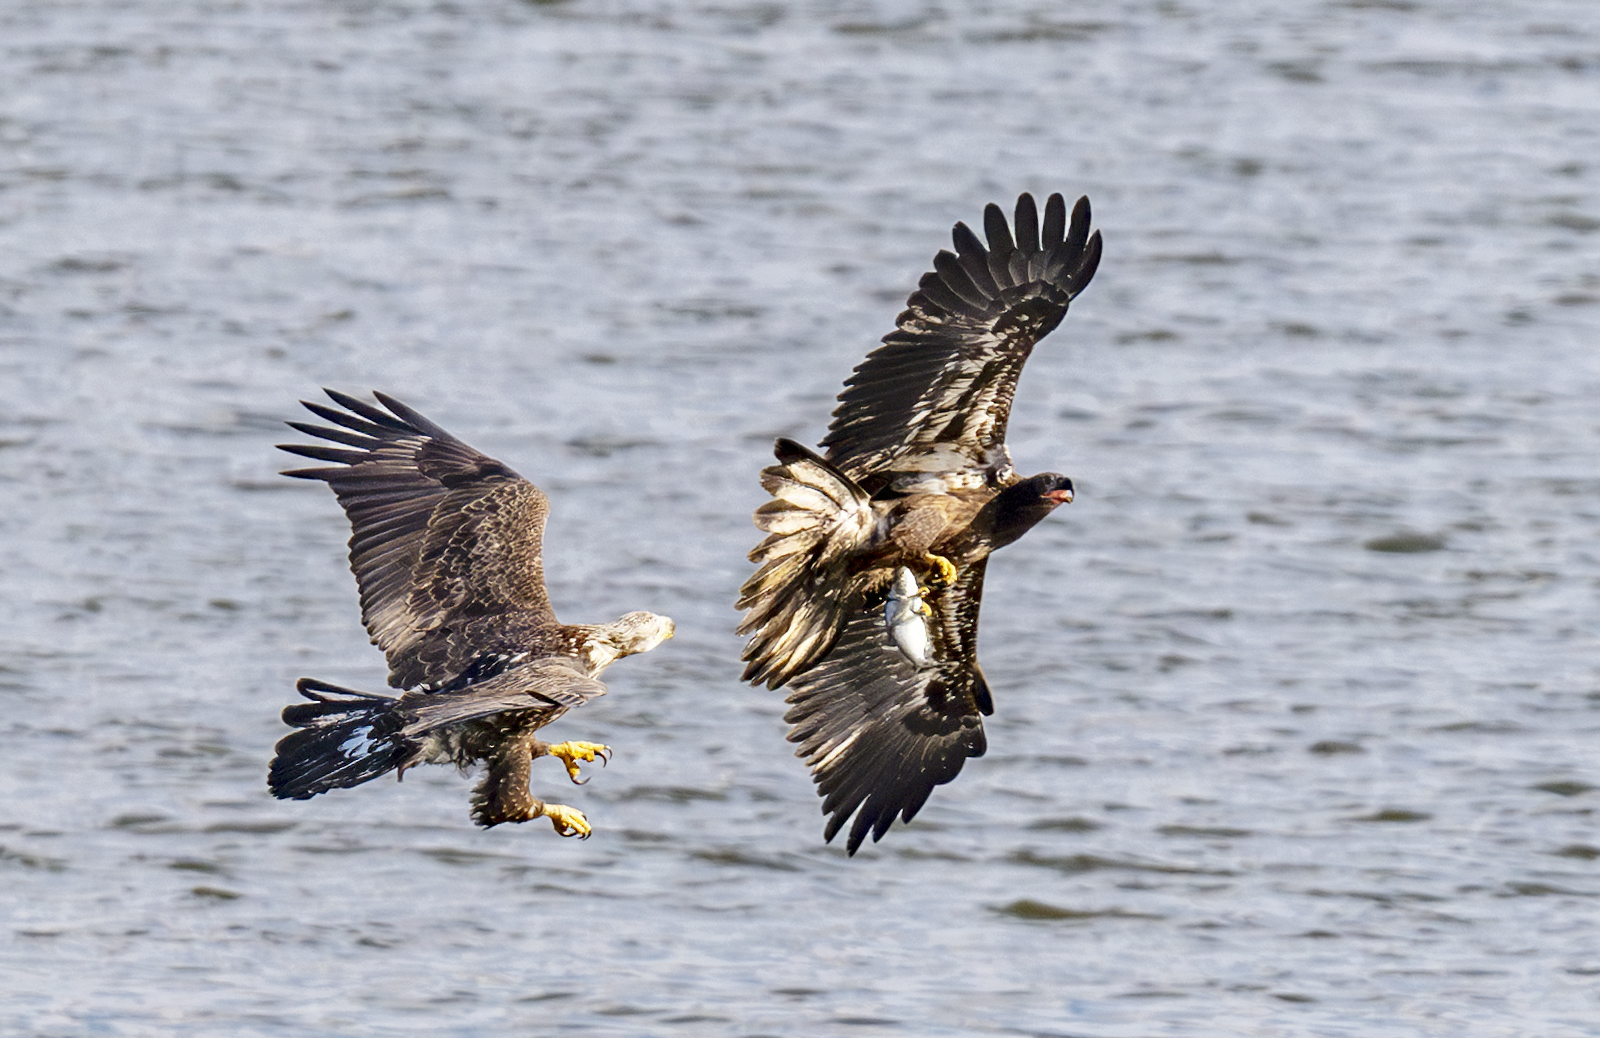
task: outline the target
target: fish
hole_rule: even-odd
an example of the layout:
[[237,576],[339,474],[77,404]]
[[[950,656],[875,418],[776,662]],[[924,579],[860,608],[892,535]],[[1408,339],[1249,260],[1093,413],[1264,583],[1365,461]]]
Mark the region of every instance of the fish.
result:
[[927,621],[933,612],[923,598],[923,590],[918,586],[915,576],[909,568],[903,566],[898,568],[885,605],[885,626],[902,655],[919,668],[929,665],[931,642]]

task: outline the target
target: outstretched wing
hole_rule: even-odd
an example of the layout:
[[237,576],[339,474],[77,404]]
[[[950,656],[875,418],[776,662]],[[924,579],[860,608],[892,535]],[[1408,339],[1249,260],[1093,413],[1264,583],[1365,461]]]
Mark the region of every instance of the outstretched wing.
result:
[[984,218],[987,249],[963,222],[953,229],[954,254],[941,250],[882,346],[870,353],[847,382],[823,445],[829,459],[873,494],[903,473],[969,473],[975,485],[1003,483],[1014,479],[1003,441],[1019,374],[1034,345],[1061,322],[1072,299],[1091,281],[1101,255],[1101,234],[1088,232],[1091,216],[1088,198],[1079,198],[1068,225],[1063,196],[1050,195],[1041,230],[1032,196],[1021,194],[1015,209],[1015,236],[997,205],[987,205]]
[[569,709],[604,694],[608,690],[603,682],[585,675],[575,661],[564,658],[544,658],[509,668],[484,681],[453,690],[435,692],[413,691],[401,697],[399,707],[407,723],[401,734],[412,739],[439,729],[508,712],[538,711],[547,716],[538,717],[539,725],[547,724]]
[[374,394],[384,409],[334,390],[324,390],[343,410],[305,401],[304,407],[337,427],[291,422],[291,428],[344,446],[280,444],[282,450],[335,465],[288,471],[289,476],[326,481],[333,489],[352,526],[349,559],[359,587],[363,620],[373,641],[385,652],[391,669],[390,683],[400,688],[453,677],[439,661],[423,661],[421,651],[429,632],[457,621],[519,611],[555,625],[544,583],[541,544],[549,502],[538,488],[500,462],[478,452],[404,404],[381,393]]
[[929,596],[929,647],[925,664],[919,666],[897,645],[885,621],[884,594],[869,597],[866,606],[852,616],[830,653],[818,664],[790,681],[789,737],[811,769],[829,819],[824,836],[830,841],[854,815],[846,850],[853,855],[868,833],[880,840],[897,816],[908,822],[924,804],[934,787],[954,779],[968,757],[981,756],[987,748],[980,715],[993,712],[989,691],[975,654],[978,615],[986,560],[968,566],[953,585]]

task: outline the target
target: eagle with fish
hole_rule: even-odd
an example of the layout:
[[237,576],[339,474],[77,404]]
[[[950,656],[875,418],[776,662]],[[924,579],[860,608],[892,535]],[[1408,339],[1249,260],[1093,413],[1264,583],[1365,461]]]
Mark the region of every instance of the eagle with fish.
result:
[[279,741],[269,772],[269,790],[280,799],[303,799],[427,763],[486,766],[472,797],[472,817],[480,827],[547,817],[560,835],[587,837],[592,831],[582,811],[534,798],[529,787],[532,760],[547,755],[561,760],[573,782],[581,784],[579,761],[609,760],[610,747],[588,742],[545,743],[535,736],[544,726],[607,690],[598,675],[617,659],[653,648],[675,633],[671,619],[641,610],[600,626],[559,623],[546,593],[541,542],[550,506],[544,492],[504,464],[473,449],[401,402],[376,392],[377,405],[327,389],[336,407],[302,401],[307,409],[332,425],[288,422],[297,431],[336,444],[282,444],[279,449],[331,465],[287,471],[285,475],[328,483],[352,526],[348,558],[358,584],[364,625],[387,658],[394,695],[364,692],[305,677],[296,686],[307,702],[285,707],[282,720],[296,729]]
[[1022,194],[1010,225],[999,206],[987,205],[983,223],[987,246],[962,222],[954,225],[954,252],[940,251],[892,331],[847,380],[819,454],[788,438],[776,441],[777,464],[762,470],[761,483],[774,499],[755,510],[755,524],[768,535],[749,555],[759,567],[742,587],[745,680],[788,689],[790,739],[809,766],[823,802],[828,842],[851,821],[846,848],[853,855],[868,834],[880,840],[897,817],[910,822],[936,786],[954,780],[966,760],[987,751],[981,717],[994,711],[992,695],[976,656],[978,614],[987,559],[1074,497],[1072,480],[1053,471],[1025,478],[1016,473],[1004,436],[1020,372],[1034,345],[1058,326],[1095,273],[1103,245],[1084,197],[1069,215],[1061,194],[1049,196],[1041,223],[1033,197]]

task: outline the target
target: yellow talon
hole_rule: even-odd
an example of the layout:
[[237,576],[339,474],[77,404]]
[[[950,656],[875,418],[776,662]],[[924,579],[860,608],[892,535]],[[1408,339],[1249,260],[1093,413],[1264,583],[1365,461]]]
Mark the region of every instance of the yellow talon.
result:
[[935,567],[937,572],[934,576],[935,580],[930,580],[930,585],[937,587],[949,586],[955,583],[958,575],[957,568],[947,559],[934,553],[926,553],[924,560]]
[[579,778],[580,770],[577,762],[581,760],[591,762],[599,759],[603,765],[607,762],[612,751],[607,745],[584,742],[569,742],[552,745],[548,750],[549,754],[560,759],[566,768],[570,779],[575,784],[583,784],[588,780]]
[[542,813],[551,820],[558,835],[565,837],[577,836],[581,839],[587,839],[591,834],[592,830],[583,813],[568,806],[556,804],[545,804]]

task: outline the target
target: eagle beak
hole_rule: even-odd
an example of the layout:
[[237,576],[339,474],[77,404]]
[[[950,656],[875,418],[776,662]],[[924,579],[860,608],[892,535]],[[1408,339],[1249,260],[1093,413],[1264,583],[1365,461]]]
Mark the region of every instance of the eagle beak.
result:
[[1073,502],[1074,497],[1072,489],[1061,489],[1048,492],[1044,495],[1046,499],[1057,505]]

